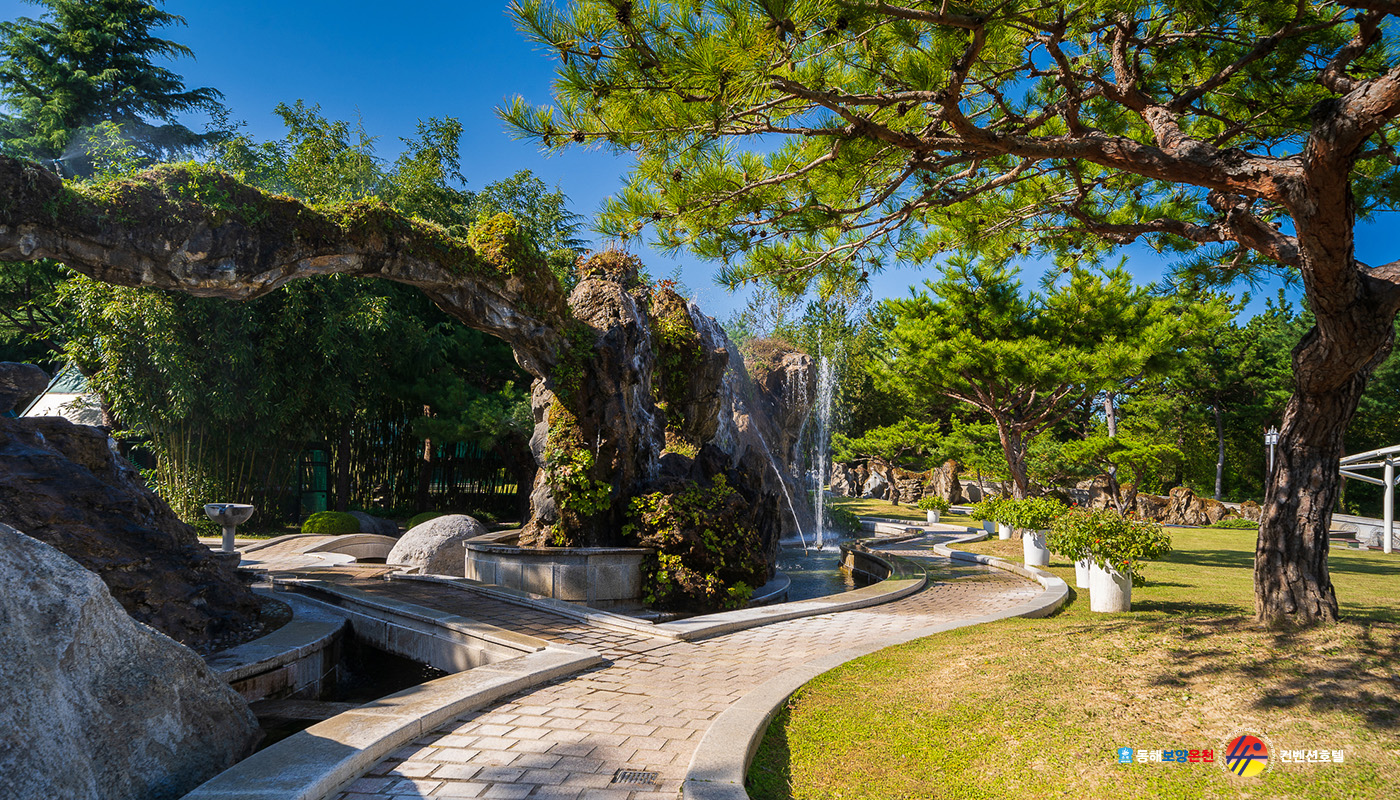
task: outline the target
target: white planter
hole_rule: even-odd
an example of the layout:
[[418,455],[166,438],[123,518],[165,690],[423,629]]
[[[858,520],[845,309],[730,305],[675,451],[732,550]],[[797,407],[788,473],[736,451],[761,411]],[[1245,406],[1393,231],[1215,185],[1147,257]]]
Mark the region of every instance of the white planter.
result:
[[937,510],[926,510],[927,518],[927,522],[931,524],[935,524],[939,522],[941,512]]
[[1106,569],[1097,562],[1093,562],[1090,572],[1090,608],[1092,612],[1109,613],[1122,613],[1130,610],[1132,585],[1131,576],[1110,568]]
[[998,522],[996,524],[997,528],[998,538],[1002,540],[1007,540],[1011,539],[1012,527],[1004,523]]
[[1076,588],[1090,588],[1090,559],[1086,558],[1075,562]]
[[986,520],[982,522],[983,529],[989,534],[996,533],[996,527],[994,522],[990,520]]
[[1048,567],[1050,552],[1045,545],[1045,536],[1047,532],[1043,530],[1023,530],[1022,535],[1024,564],[1028,567]]

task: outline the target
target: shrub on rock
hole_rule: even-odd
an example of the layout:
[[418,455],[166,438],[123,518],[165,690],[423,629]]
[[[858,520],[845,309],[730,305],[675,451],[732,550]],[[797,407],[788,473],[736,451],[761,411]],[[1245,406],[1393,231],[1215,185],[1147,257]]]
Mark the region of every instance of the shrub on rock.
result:
[[691,481],[637,498],[632,501],[632,521],[624,530],[634,536],[639,546],[655,548],[655,554],[645,559],[643,569],[644,600],[651,606],[662,609],[696,611],[743,607],[755,588],[767,581],[768,565],[763,556],[758,530],[752,524],[751,508],[720,474],[708,488]]

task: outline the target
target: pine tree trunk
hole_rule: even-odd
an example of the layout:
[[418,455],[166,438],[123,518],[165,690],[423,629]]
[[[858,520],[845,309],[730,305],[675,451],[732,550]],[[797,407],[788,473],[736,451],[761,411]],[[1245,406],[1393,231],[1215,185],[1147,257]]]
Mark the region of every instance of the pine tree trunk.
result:
[[1016,499],[1024,499],[1029,496],[1029,481],[1025,461],[1025,445],[1020,431],[1010,425],[1008,421],[997,417],[996,422],[1000,439],[1012,482],[1012,496]]
[[1223,488],[1223,475],[1225,460],[1225,443],[1223,427],[1223,417],[1218,396],[1214,405],[1214,416],[1217,438],[1217,458],[1214,493],[1214,498],[1217,502],[1222,500]]
[[[1372,371],[1389,353],[1393,336],[1387,323],[1379,343],[1362,335],[1343,343],[1325,341],[1316,328],[1305,336],[1293,353],[1298,386],[1285,411],[1272,474],[1266,476],[1266,494],[1256,550],[1255,569],[1256,614],[1260,621],[1271,625],[1328,622],[1338,619],[1338,604],[1328,570],[1328,531],[1341,484],[1339,461],[1344,451],[1343,434],[1357,407]],[[1348,377],[1336,350],[1345,349],[1359,365]],[[1368,351],[1374,355],[1369,361],[1356,358]]]

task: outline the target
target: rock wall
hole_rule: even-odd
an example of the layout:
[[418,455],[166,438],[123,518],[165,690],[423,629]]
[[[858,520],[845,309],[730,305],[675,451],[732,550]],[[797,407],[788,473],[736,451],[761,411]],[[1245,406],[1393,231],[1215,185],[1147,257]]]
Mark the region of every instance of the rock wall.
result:
[[[550,544],[563,531],[571,532],[567,543],[592,546],[626,544],[621,535],[633,497],[687,480],[706,482],[721,474],[751,504],[753,519],[764,536],[764,552],[774,554],[779,538],[796,535],[795,515],[812,514],[786,453],[797,438],[808,408],[800,402],[814,393],[795,388],[814,384],[812,358],[800,353],[785,354],[763,380],[752,381],[736,348],[716,322],[668,288],[650,288],[638,281],[639,262],[627,255],[607,253],[592,257],[567,303],[581,327],[573,333],[586,355],[579,362],[533,383],[532,399],[535,427],[530,445],[539,467],[531,497],[531,518],[520,540],[523,546]],[[571,448],[579,470],[567,478],[572,485],[561,497],[558,466]],[[591,508],[582,495],[605,486],[604,509]]]
[[255,595],[238,580],[233,567],[217,558],[155,493],[150,491],[133,466],[111,451],[106,434],[97,428],[75,425],[59,417],[0,419],[0,521],[53,546],[99,576],[130,616],[185,644],[202,648],[255,622],[259,607]]
[[[950,460],[939,467],[923,472],[915,472],[895,467],[893,471],[900,504],[914,505],[926,495],[935,494],[953,503],[969,502],[959,479],[957,462]],[[884,468],[873,469],[864,461],[833,463],[829,479],[829,488],[832,494],[839,496],[889,500],[890,494]]]
[[249,753],[261,736],[256,720],[241,697],[214,674],[197,654],[128,616],[98,577],[53,547],[0,524],[0,614],[5,632],[0,638],[0,776],[4,776],[3,796],[17,800],[174,800]]

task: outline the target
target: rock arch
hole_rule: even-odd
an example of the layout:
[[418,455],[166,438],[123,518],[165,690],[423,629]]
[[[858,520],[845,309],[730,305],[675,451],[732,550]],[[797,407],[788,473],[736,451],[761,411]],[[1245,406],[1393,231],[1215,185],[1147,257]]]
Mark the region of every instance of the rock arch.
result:
[[0,156],[0,260],[55,259],[94,279],[123,286],[148,287],[237,300],[258,297],[296,278],[333,274],[380,278],[416,286],[456,320],[508,342],[522,367],[535,377],[532,396],[536,427],[531,446],[539,465],[525,540],[597,545],[616,542],[630,501],[663,475],[703,479],[725,472],[751,502],[771,553],[779,536],[795,527],[781,497],[798,490],[782,458],[769,452],[761,431],[772,426],[750,400],[755,390],[721,328],[669,289],[650,290],[637,282],[637,260],[617,253],[596,255],[569,296],[509,217],[500,215],[479,226],[466,241],[372,201],[322,209],[246,186],[227,174],[196,164],[162,165],[122,181],[97,187],[76,188],[31,162]]

